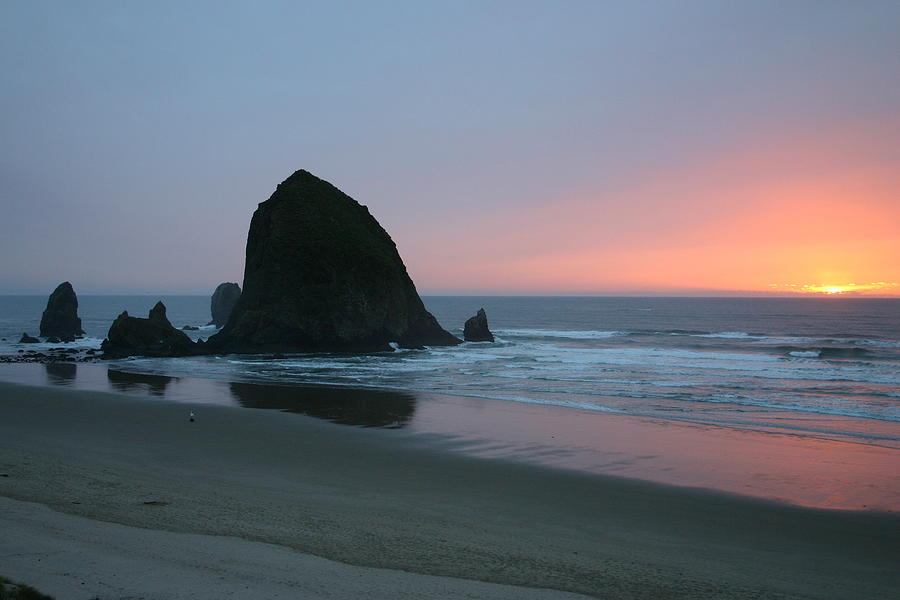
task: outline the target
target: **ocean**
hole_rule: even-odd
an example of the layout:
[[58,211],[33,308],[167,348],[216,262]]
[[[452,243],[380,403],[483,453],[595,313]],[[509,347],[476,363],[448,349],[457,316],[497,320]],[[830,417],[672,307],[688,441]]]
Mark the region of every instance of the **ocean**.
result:
[[[525,297],[424,297],[425,304],[445,328],[460,337],[465,319],[484,307],[497,342],[369,354],[243,355],[178,358],[134,358],[76,367],[45,365],[1,365],[0,380],[27,383],[73,384],[86,389],[134,392],[193,402],[209,402],[301,412],[338,423],[436,433],[468,451],[487,456],[515,456],[536,462],[673,482],[665,455],[684,441],[663,449],[659,440],[673,432],[689,431],[710,441],[726,431],[752,433],[770,445],[784,439],[836,442],[888,451],[885,464],[898,466],[896,450],[900,448],[900,300],[839,297],[795,298]],[[115,316],[123,310],[142,317],[159,298],[147,296],[81,296],[79,311],[87,336],[74,345],[98,347]],[[0,354],[51,347],[46,344],[18,346],[22,331],[35,335],[46,297],[4,296],[0,306]],[[194,338],[211,336],[208,296],[162,296],[173,325],[200,327],[188,333]],[[614,440],[596,416],[622,415],[654,425],[643,442]],[[881,465],[880,472],[895,499],[900,490],[893,467]],[[796,492],[774,491],[768,482],[760,495],[785,498]],[[711,469],[706,458],[694,468],[697,474]],[[718,483],[714,485],[733,490],[744,482]],[[801,497],[800,503],[829,505],[823,501]],[[698,474],[697,485],[708,485]],[[656,444],[656,452],[641,453]]]

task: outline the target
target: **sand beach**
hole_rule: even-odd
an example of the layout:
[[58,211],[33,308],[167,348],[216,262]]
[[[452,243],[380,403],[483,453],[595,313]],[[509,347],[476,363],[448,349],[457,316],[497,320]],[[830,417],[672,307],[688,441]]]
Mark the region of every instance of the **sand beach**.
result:
[[[203,404],[195,405],[127,395],[2,383],[0,387],[0,480],[3,574],[61,598],[382,597],[499,598],[564,598],[579,595],[603,598],[890,598],[900,586],[900,516],[890,512],[809,509],[729,494],[450,453],[425,436],[338,425],[304,415]],[[191,424],[189,409],[199,417]]]

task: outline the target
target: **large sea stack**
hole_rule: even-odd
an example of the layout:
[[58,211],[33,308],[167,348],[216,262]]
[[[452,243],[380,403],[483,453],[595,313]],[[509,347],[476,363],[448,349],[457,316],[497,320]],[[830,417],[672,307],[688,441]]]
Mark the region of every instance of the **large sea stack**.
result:
[[211,298],[211,313],[212,319],[209,324],[221,328],[226,324],[229,317],[241,294],[241,287],[236,283],[226,283],[218,284]]
[[387,350],[392,341],[407,349],[431,345],[455,345],[461,341],[440,327],[435,318],[426,310],[391,238],[366,208],[330,184],[301,169],[280,184],[270,198],[259,205],[252,218],[247,243],[243,291],[225,327],[207,343],[207,349],[220,352],[355,351]]
[[70,282],[63,282],[53,291],[48,300],[46,308],[43,313],[40,325],[40,335],[44,337],[52,337],[67,341],[71,341],[84,333],[81,327],[81,320],[77,315],[78,303],[76,294]]
[[121,313],[112,324],[107,335],[101,346],[104,358],[120,358],[128,356],[185,356],[200,353],[198,347],[186,334],[172,326],[166,315],[166,308],[162,302],[158,302],[150,311],[147,319],[132,317],[126,312]]

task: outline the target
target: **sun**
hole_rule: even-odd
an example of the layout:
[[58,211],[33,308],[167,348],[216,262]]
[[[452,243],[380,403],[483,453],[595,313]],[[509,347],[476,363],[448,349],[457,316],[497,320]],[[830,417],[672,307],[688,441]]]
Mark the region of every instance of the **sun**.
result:
[[822,286],[817,290],[829,295],[845,293],[849,288],[842,286],[838,286],[829,285],[825,286]]

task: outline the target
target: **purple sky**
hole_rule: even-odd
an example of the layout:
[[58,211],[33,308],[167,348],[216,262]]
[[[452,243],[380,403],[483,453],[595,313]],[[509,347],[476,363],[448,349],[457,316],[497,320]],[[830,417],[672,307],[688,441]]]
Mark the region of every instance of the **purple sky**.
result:
[[0,5],[0,198],[0,293],[48,293],[62,280],[71,280],[79,293],[208,293],[221,281],[242,281],[245,237],[253,209],[296,169],[308,169],[366,204],[393,237],[421,293],[721,293],[815,284],[900,282],[900,3],[804,1],[532,2],[51,2],[7,0]]

